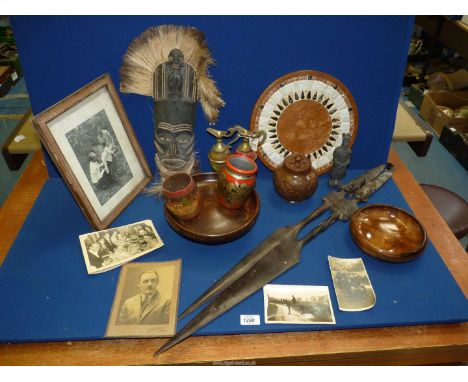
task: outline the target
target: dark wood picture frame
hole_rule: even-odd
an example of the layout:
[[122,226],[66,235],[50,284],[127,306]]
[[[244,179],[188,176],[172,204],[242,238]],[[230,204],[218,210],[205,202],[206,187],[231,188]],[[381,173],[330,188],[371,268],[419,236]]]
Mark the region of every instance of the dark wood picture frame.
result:
[[[121,102],[117,91],[112,82],[110,75],[106,73],[65,98],[33,118],[33,122],[43,144],[49,153],[53,161],[73,195],[78,204],[91,224],[96,229],[101,230],[107,228],[110,224],[127,206],[141,191],[148,183],[151,180],[152,174],[124,108]],[[84,190],[73,170],[66,159],[64,154],[49,128],[48,124],[87,98],[103,88],[105,88],[108,93],[126,134],[129,142],[134,151],[136,157],[144,175],[143,179],[125,195],[103,219],[100,218]]]

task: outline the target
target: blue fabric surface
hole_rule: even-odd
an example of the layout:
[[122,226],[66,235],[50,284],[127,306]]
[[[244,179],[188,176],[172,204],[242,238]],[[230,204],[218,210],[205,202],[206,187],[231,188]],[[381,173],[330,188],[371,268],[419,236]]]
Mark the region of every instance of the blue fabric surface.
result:
[[[260,94],[272,81],[288,72],[304,69],[322,70],[338,78],[349,88],[356,100],[359,112],[359,129],[353,152],[352,168],[370,168],[386,160],[392,134],[413,17],[184,17],[150,16],[144,17],[33,17],[15,16],[12,20],[35,115],[104,73],[109,72],[118,88],[118,72],[123,55],[132,39],[150,26],[171,23],[195,26],[204,31],[217,65],[211,71],[227,103],[217,126],[221,130],[238,123],[248,128],[252,107]],[[47,182],[0,271],[0,342],[94,339],[103,338],[120,269],[93,276],[87,275],[77,235],[92,230],[61,179],[52,179]],[[423,256],[411,263],[391,264],[380,262],[363,254],[352,241],[347,223],[338,222],[304,247],[301,263],[274,280],[274,284],[329,285],[337,325],[282,325],[240,326],[239,314],[260,314],[263,322],[263,292],[259,291],[201,330],[196,334],[213,334],[334,329],[421,324],[464,321],[468,320],[468,303],[430,242]],[[182,258],[182,272],[179,313],[276,228],[296,222],[321,203],[319,197],[329,192],[325,177],[321,178],[319,188],[313,198],[301,204],[291,205],[280,198],[273,189],[270,173],[261,165],[257,189],[261,197],[260,215],[253,229],[240,239],[228,244],[213,246],[194,243],[179,236],[165,223],[160,200],[139,195],[112,225],[117,226],[151,218],[166,246],[145,256],[136,261],[163,261]],[[345,258],[363,257],[370,278],[377,296],[376,306],[367,312],[339,312],[328,266],[327,255]],[[153,156],[151,99],[136,95],[123,95],[122,101],[149,163],[154,170]],[[206,153],[214,142],[203,130],[208,126],[199,108],[197,119],[197,143],[202,169],[209,169]],[[391,204],[409,209],[395,185],[390,181],[369,202]],[[52,177],[59,176],[49,161],[48,166]],[[178,324],[179,330],[191,316]],[[349,171],[349,177],[355,176],[358,172]]]
[[[402,264],[389,264],[370,258],[358,249],[350,236],[348,223],[337,222],[304,247],[301,262],[271,282],[277,284],[310,285],[325,285],[329,287],[337,325],[264,325],[263,292],[259,291],[202,329],[196,334],[212,334],[320,330],[455,322],[468,320],[468,303],[431,243],[427,247],[423,255],[413,262]],[[120,269],[97,275],[87,275],[78,238],[79,234],[88,232],[92,229],[61,179],[52,179],[47,182],[5,261],[0,270],[0,342],[98,339],[104,336]],[[182,259],[182,268],[179,309],[180,313],[214,282],[276,228],[296,222],[320,204],[320,196],[329,192],[326,176],[321,176],[317,193],[309,200],[300,204],[289,204],[277,195],[272,186],[271,173],[261,166],[257,187],[261,200],[260,216],[252,230],[234,242],[213,246],[192,242],[180,236],[169,227],[163,215],[161,200],[140,194],[115,221],[113,227],[149,218],[153,221],[166,246],[136,260],[148,262]],[[362,257],[377,297],[375,308],[362,312],[340,312],[338,308],[327,260],[328,255],[344,258]],[[372,197],[369,203],[387,203],[410,210],[392,180]],[[262,326],[240,326],[240,314],[260,314]],[[349,171],[349,178],[358,175],[360,171]],[[178,324],[179,329],[191,316]]]
[[[210,71],[226,101],[226,107],[222,109],[217,127],[224,130],[236,124],[249,128],[252,109],[259,96],[273,81],[287,73],[305,69],[323,71],[339,79],[351,91],[358,107],[359,125],[351,166],[356,169],[369,168],[386,161],[393,131],[399,95],[414,18],[407,16],[198,16],[147,16],[143,17],[107,16],[16,16],[11,19],[27,82],[33,111],[36,115],[106,72],[110,73],[115,85],[119,88],[119,70],[123,56],[132,40],[149,27],[162,24],[192,25],[205,33],[209,47],[217,64]],[[153,139],[152,98],[133,94],[120,94],[123,104],[151,168],[155,169]],[[209,164],[206,155],[214,141],[205,131],[208,125],[199,106],[197,113],[195,149],[200,152],[201,168],[208,172]],[[51,178],[60,176],[48,158],[48,168]]]

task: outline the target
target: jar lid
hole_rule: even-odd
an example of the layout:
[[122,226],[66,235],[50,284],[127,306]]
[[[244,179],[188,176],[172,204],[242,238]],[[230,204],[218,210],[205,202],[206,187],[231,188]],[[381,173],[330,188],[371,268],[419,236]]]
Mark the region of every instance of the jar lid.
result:
[[285,158],[283,165],[287,170],[296,173],[308,173],[311,168],[311,163],[309,159],[305,155],[298,153],[292,153]]

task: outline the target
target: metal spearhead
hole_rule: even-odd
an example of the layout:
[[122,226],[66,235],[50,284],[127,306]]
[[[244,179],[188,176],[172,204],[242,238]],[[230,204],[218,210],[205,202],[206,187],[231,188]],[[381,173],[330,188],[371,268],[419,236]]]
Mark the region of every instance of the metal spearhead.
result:
[[220,279],[206,291],[179,316],[180,320],[195,310],[208,301],[214,296],[220,293],[246,273],[266,255],[277,246],[289,235],[296,236],[303,226],[326,211],[329,207],[325,204],[315,210],[303,220],[295,225],[279,228],[264,240],[253,250],[231,269]]
[[[387,164],[376,167],[341,187],[341,192],[332,192],[322,198],[324,204],[295,225],[280,228],[262,242],[201,296],[188,308],[182,313],[181,317],[185,316],[213,298],[207,306],[173,337],[164,344],[155,354],[156,356],[176,345],[213,320],[230,309],[284,272],[299,262],[302,248],[305,244],[336,221],[337,219],[348,220],[354,211],[358,208],[357,203],[362,198],[367,198],[379,188],[391,177],[393,170]],[[298,232],[312,220],[327,210],[331,208],[332,214],[301,239],[297,239]],[[358,199],[345,199],[345,192],[354,193]],[[368,183],[372,184],[367,188],[362,186]]]
[[296,240],[297,233],[293,230],[285,231],[282,235],[282,240],[268,252],[267,256],[264,256],[241,276],[228,286],[205,308],[182,329],[159,349],[155,354],[156,356],[181,342],[199,329],[230,309],[284,272],[298,263],[299,263],[301,250],[305,244],[319,233],[325,229],[339,217],[334,213],[306,236],[300,240]]

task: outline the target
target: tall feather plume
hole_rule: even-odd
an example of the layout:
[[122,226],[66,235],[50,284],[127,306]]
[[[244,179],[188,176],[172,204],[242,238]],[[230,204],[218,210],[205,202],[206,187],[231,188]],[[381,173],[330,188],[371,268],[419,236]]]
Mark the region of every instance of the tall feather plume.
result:
[[125,93],[134,93],[153,97],[153,73],[159,65],[167,61],[169,53],[172,49],[178,48],[183,52],[185,61],[194,68],[197,77],[198,97],[206,117],[210,123],[215,123],[219,115],[219,109],[225,105],[223,100],[214,80],[209,75],[208,68],[214,61],[209,50],[203,33],[192,27],[169,25],[163,25],[147,29],[130,44],[124,56],[120,72],[120,90]]

